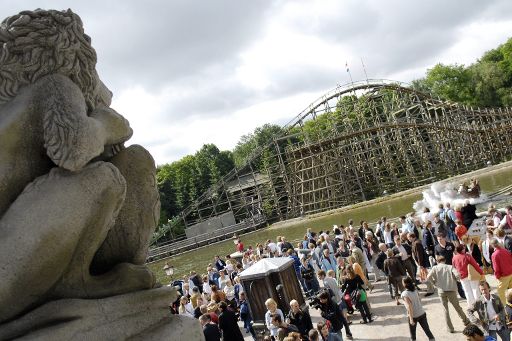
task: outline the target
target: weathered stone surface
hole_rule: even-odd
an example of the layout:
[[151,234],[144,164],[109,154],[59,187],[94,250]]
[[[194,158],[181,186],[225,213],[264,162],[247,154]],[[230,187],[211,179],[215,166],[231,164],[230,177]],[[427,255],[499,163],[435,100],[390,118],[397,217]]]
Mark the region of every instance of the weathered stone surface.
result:
[[96,54],[84,32],[80,18],[70,10],[64,12],[38,10],[24,12],[6,19],[0,26],[0,165],[0,331],[0,339],[23,337],[27,339],[59,340],[76,339],[169,339],[203,339],[197,321],[169,315],[167,305],[177,297],[171,288],[153,289],[156,277],[144,264],[150,237],[156,225],[160,207],[155,178],[156,169],[151,155],[140,146],[122,147],[133,133],[127,121],[110,107],[112,94],[100,80],[95,70]]
[[51,302],[0,328],[0,339],[19,338],[25,340],[123,340],[127,339],[136,340],[203,340],[202,331],[196,319],[180,316],[169,316],[168,303],[176,299],[177,294],[174,288],[163,287],[158,289],[140,291],[128,294],[102,299],[93,300],[73,299],[64,299]]
[[106,240],[95,256],[92,268],[101,273],[110,269],[113,265],[124,262],[136,264],[144,264],[147,254],[151,234],[157,226],[160,206],[156,184],[154,159],[142,146],[133,145],[121,151],[110,160],[120,171],[127,180],[127,192],[125,201],[115,225],[109,230]]
[[0,269],[0,322],[14,317],[32,306],[39,304],[53,297],[82,297],[92,294],[89,287],[92,283],[88,268],[96,250],[101,245],[123,202],[125,190],[125,182],[118,171],[111,163],[98,162],[85,167],[82,171],[74,173],[58,168],[53,168],[49,174],[40,177],[30,184],[26,188],[0,220],[0,251],[2,262]]

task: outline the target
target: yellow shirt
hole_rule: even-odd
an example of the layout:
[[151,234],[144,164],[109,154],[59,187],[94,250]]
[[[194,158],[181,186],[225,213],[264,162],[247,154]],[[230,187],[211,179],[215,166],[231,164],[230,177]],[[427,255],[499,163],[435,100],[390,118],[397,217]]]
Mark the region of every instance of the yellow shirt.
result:
[[367,279],[363,271],[361,266],[357,263],[354,263],[352,266],[355,273],[361,277],[361,279],[365,282],[367,282]]

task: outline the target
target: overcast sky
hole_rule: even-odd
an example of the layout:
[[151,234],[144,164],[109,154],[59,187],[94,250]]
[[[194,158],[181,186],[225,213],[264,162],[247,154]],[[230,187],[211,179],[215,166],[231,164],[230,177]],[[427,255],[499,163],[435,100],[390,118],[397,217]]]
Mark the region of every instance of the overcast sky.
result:
[[354,81],[365,79],[361,59],[363,58],[369,78],[383,78],[407,82],[423,76],[425,71],[438,62],[471,64],[486,51],[506,41],[512,34],[512,0],[418,1],[405,0],[345,1],[312,0],[278,1],[235,0],[131,1],[89,0],[85,1],[1,0],[0,9],[4,18],[23,10],[39,8],[60,10],[70,8],[80,16],[97,52],[99,74],[114,93],[113,107],[130,121],[135,134],[128,144],[141,144],[151,152],[158,164],[169,163],[196,151],[205,143],[215,143],[221,150],[233,148],[241,136],[266,123],[284,124],[317,98],[337,85],[351,81],[344,66],[347,62]]

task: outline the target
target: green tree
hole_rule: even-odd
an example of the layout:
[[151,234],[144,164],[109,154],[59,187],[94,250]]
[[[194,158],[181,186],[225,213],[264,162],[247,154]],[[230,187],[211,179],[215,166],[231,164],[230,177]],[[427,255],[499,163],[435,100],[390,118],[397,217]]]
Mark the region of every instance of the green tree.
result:
[[429,92],[442,98],[469,105],[487,107],[508,106],[512,105],[512,37],[508,41],[494,49],[487,51],[478,61],[467,67],[460,65],[448,65],[438,64],[431,69],[427,70],[426,77],[412,81],[412,88],[419,91],[425,92]]
[[184,209],[192,203],[209,188],[219,180],[226,174],[233,169],[234,165],[232,154],[230,151],[221,151],[213,144],[205,144],[202,148],[193,155],[188,155],[179,160],[172,163],[157,167],[157,183],[160,194],[161,202],[161,207],[160,228],[168,228],[167,224],[168,220],[172,220]]
[[471,83],[471,72],[462,65],[450,65],[436,64],[433,68],[428,70],[425,78],[421,81],[417,81],[413,83],[417,90],[424,91],[428,88],[431,93],[445,99],[461,103],[470,103],[473,97],[473,93]]
[[[272,142],[274,138],[283,135],[284,132],[282,127],[274,124],[267,124],[256,128],[253,133],[242,136],[233,151],[233,158],[237,167],[241,167],[254,155],[256,158],[253,163],[259,171],[262,169],[262,163],[261,156],[258,156],[254,153],[267,146]],[[270,149],[274,148],[272,145]]]

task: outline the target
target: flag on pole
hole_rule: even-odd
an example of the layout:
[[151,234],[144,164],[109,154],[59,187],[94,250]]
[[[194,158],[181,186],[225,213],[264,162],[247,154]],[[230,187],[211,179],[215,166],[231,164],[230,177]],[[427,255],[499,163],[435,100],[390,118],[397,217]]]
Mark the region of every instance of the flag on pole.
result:
[[349,72],[348,62],[346,62],[346,71]]

